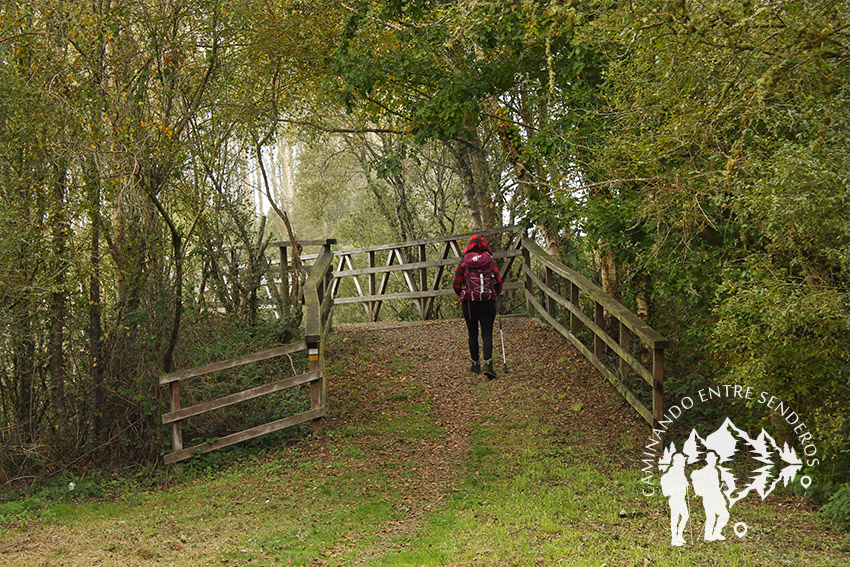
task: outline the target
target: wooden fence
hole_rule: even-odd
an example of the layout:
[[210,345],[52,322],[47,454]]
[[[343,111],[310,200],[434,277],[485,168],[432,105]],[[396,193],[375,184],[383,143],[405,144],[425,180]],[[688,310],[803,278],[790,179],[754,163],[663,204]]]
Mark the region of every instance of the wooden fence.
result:
[[[320,420],[325,414],[325,388],[324,359],[325,341],[332,322],[331,268],[333,256],[329,251],[329,243],[323,242],[325,249],[317,256],[305,285],[305,339],[298,342],[197,367],[169,373],[160,377],[159,385],[170,385],[170,411],[162,416],[163,424],[172,423],[172,452],[165,457],[165,463],[170,464],[186,459],[196,454],[208,452],[308,421],[313,421],[314,434],[320,434]],[[225,436],[211,442],[206,442],[183,448],[182,422],[186,419],[290,388],[310,384],[311,400],[310,410]],[[181,383],[185,380],[302,351],[307,351],[309,368],[308,372],[303,373],[226,396],[187,407],[181,407]]]
[[[434,298],[453,295],[453,290],[442,281],[447,268],[456,266],[470,233],[437,238],[332,252],[332,239],[304,242],[303,246],[323,246],[321,253],[301,256],[304,261],[314,260],[304,290],[304,340],[291,344],[198,367],[176,371],[160,377],[159,384],[171,386],[171,410],[162,416],[163,424],[172,424],[172,452],[164,458],[168,464],[312,420],[315,434],[320,434],[320,420],[325,414],[325,387],[324,360],[327,336],[332,327],[334,304],[362,304],[369,321],[377,321],[384,301],[412,299],[422,320],[432,317]],[[584,355],[651,426],[663,417],[664,354],[668,341],[625,307],[585,277],[555,259],[514,226],[481,232],[485,236],[508,235],[508,245],[494,254],[505,281],[505,290],[523,290],[529,312],[535,311]],[[184,420],[251,399],[308,384],[310,388],[310,410],[187,448],[183,447],[182,424]],[[291,377],[183,408],[180,401],[181,381],[302,351],[308,352],[308,371]],[[288,242],[273,243],[280,251],[279,272],[280,297],[287,297],[289,288]],[[651,409],[624,383],[633,372],[651,387]],[[390,275],[400,273],[409,291],[389,294]],[[348,277],[352,282],[357,295],[336,297],[342,283]],[[644,346],[651,355],[650,367],[645,366],[634,347]],[[510,275],[516,258],[520,258],[521,275],[512,281]],[[579,337],[581,328],[591,337],[589,346]],[[615,357],[616,370],[606,363],[610,353]],[[582,304],[592,306],[592,317],[583,312]],[[617,325],[606,325],[607,318]],[[542,267],[542,276],[534,271]],[[338,271],[331,272],[335,262]]]
[[[378,321],[383,302],[393,300],[413,300],[420,319],[425,320],[432,317],[435,298],[455,295],[450,286],[446,286],[442,280],[448,266],[451,277],[469,237],[476,233],[488,237],[505,234],[511,239],[504,250],[495,251],[494,256],[503,278],[507,281],[515,258],[521,255],[520,247],[522,235],[515,226],[477,232],[334,252],[337,265],[334,275],[333,291],[335,305],[362,304],[367,318],[371,322]],[[400,273],[408,291],[397,293],[388,293],[390,275]],[[356,294],[343,297],[339,295],[340,286],[345,279],[351,279]],[[506,282],[505,290],[522,289],[522,282]]]
[[[535,311],[579,350],[652,427],[663,417],[664,352],[668,345],[668,341],[615,299],[585,277],[556,260],[531,239],[523,237],[521,245],[523,258],[522,267],[525,277],[524,287],[529,312]],[[651,410],[645,406],[623,381],[631,371],[647,382],[652,391]],[[635,337],[651,352],[651,368],[647,368],[634,353]],[[592,333],[592,346],[585,345],[577,335],[582,326]],[[617,371],[612,370],[605,362],[606,346],[617,358]],[[616,320],[616,340],[606,329],[606,311],[611,320]],[[593,319],[585,314],[581,308],[582,298],[593,306]],[[558,306],[564,309],[569,321],[568,327],[558,319]],[[533,259],[543,267],[543,276],[538,275],[532,268]],[[541,291],[544,299],[542,304],[536,297],[535,287]],[[564,288],[566,297],[558,292],[557,288]]]

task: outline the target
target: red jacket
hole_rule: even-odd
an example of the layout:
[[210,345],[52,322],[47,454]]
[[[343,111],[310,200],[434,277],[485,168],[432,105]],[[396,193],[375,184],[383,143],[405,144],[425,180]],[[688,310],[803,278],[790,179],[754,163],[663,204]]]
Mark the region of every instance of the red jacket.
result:
[[[492,250],[484,237],[479,235],[473,235],[469,240],[461,255],[461,259],[456,268],[452,284],[452,288],[459,296],[465,285],[466,266],[463,260],[463,256],[470,252],[488,252],[492,257]],[[493,270],[495,278],[495,290],[497,295],[502,294],[503,283],[497,267],[493,260]]]

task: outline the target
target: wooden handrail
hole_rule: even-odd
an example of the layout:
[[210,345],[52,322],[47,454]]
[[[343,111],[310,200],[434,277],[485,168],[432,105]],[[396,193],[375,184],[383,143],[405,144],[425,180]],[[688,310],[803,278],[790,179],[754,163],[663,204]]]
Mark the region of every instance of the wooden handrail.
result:
[[321,379],[321,373],[317,371],[311,371],[281,380],[252,388],[233,394],[177,410],[163,415],[162,420],[163,424],[174,422],[245,401],[273,393],[295,386]]
[[579,309],[578,307],[559,295],[550,287],[546,284],[533,272],[529,266],[523,264],[523,271],[546,295],[562,306],[575,316],[589,329],[596,335],[601,337],[605,343],[651,386],[653,383],[654,379],[650,371],[645,368],[637,359],[618,344],[605,330],[600,327]]
[[305,339],[308,343],[320,341],[323,329],[322,304],[326,294],[330,294],[330,288],[328,282],[331,272],[331,267],[333,259],[333,254],[324,251],[317,259],[312,268],[304,287],[305,315]]
[[523,237],[522,245],[547,267],[557,274],[568,280],[608,311],[637,335],[651,348],[667,348],[670,344],[667,339],[648,325],[641,319],[587,278],[580,273],[566,266],[544,251],[538,244],[528,237]]
[[404,248],[422,245],[444,243],[453,240],[457,240],[470,237],[477,234],[485,236],[510,232],[517,232],[523,229],[518,226],[512,225],[512,226],[490,229],[482,231],[464,233],[447,236],[389,244],[333,252],[335,255],[352,254],[367,252],[381,251],[393,249]]
[[[482,231],[361,248],[335,251],[334,256],[339,259],[334,276],[333,291],[338,290],[342,281],[351,279],[357,294],[349,297],[336,297],[334,301],[336,305],[351,304],[362,304],[367,317],[371,321],[377,321],[384,301],[401,300],[413,300],[422,319],[429,319],[436,298],[455,295],[450,288],[444,290],[443,276],[447,268],[451,269],[458,263],[461,252],[467,238],[472,235],[511,234],[511,240],[507,248],[493,253],[494,260],[503,261],[500,265],[503,276],[507,276],[515,259],[522,254],[520,249],[522,229],[516,226],[509,226]],[[393,294],[387,292],[391,274],[400,272],[408,291]],[[353,259],[358,255],[367,255],[366,260],[368,267],[356,267]],[[427,249],[436,246],[437,259],[429,260]],[[504,289],[511,290],[520,287],[507,282]],[[378,266],[378,252],[385,252],[384,258]],[[404,249],[412,249],[410,254],[401,254]],[[360,276],[368,280],[361,283]]]
[[[333,238],[328,239],[308,240],[299,240],[298,243],[303,247],[308,247],[321,246],[327,248],[337,243],[337,240]],[[288,240],[284,240],[282,241],[277,241],[269,243],[269,247],[292,247],[292,242]]]
[[[338,271],[334,275],[335,278],[341,278],[361,275],[376,274],[397,271],[415,270],[417,269],[438,267],[453,266],[459,262],[459,258],[448,258],[444,259],[422,262],[416,262],[400,264],[395,264],[387,266],[380,266],[351,270]],[[495,260],[520,256],[520,250],[511,250],[509,251],[500,251],[493,254]],[[337,252],[336,255],[342,255]]]
[[205,453],[264,435],[302,423],[319,419],[324,415],[324,408],[314,409],[288,417],[222,437],[212,442],[206,442],[187,448],[181,448],[164,457],[165,464],[171,464],[188,458],[194,455]]
[[[310,371],[318,371],[324,373],[324,363],[327,335],[332,325],[333,304],[332,265],[334,257],[327,246],[320,254],[313,265],[304,287],[305,315],[305,338],[308,348],[308,362]],[[312,421],[314,436],[321,435],[321,418],[324,414],[326,391],[325,380],[321,379],[310,384],[311,411],[321,413]]]
[[178,381],[244,365],[291,353],[297,352],[306,349],[306,344],[303,340],[298,342],[270,349],[196,367],[177,371],[163,375],[159,379],[159,384],[163,385]]
[[[378,295],[367,295],[338,298],[334,300],[334,304],[353,304],[366,302],[395,300],[412,299],[419,299],[439,297],[451,297],[456,295],[452,289],[440,289],[438,290],[429,290],[413,292],[395,293],[386,293]],[[514,290],[523,288],[522,282],[508,282],[504,284],[503,290]]]
[[[529,310],[537,311],[550,325],[566,338],[584,355],[647,422],[654,427],[663,415],[664,349],[668,347],[669,341],[611,296],[584,276],[549,255],[533,239],[522,237],[523,257],[522,271],[525,277],[525,291]],[[652,387],[652,410],[646,407],[621,379],[630,368]],[[632,344],[631,332],[638,337],[652,352],[652,370],[647,369],[629,350]],[[619,342],[612,337],[604,327],[604,313],[606,309],[619,323]],[[618,358],[620,376],[606,366],[603,354],[606,345]],[[583,292],[594,304],[594,314],[592,319],[582,311],[579,305],[579,292]],[[553,282],[556,275],[565,279],[569,285],[569,298],[565,298],[555,291]],[[579,323],[592,332],[593,340],[592,348],[582,342],[576,335]],[[555,318],[555,308],[559,304],[571,315],[569,329]],[[531,265],[532,259],[536,259],[545,267],[545,279],[534,272]],[[534,285],[542,291],[546,300],[542,303],[537,300],[533,291]]]

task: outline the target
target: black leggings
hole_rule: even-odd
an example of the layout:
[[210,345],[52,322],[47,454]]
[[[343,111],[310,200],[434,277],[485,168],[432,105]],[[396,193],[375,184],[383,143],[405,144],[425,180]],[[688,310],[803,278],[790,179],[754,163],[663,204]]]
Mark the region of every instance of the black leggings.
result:
[[462,309],[468,332],[468,339],[470,355],[473,360],[479,360],[478,327],[480,322],[484,360],[488,360],[492,358],[493,343],[493,328],[497,310],[496,299],[483,302],[467,301],[462,304]]

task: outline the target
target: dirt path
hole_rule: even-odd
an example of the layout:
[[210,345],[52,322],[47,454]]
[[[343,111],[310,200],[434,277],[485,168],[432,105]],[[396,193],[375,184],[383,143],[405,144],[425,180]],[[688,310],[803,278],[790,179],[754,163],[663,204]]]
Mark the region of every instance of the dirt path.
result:
[[[439,504],[444,494],[452,490],[470,454],[473,427],[483,422],[503,419],[507,413],[515,414],[517,407],[544,417],[544,422],[563,431],[570,442],[591,450],[610,452],[612,460],[633,466],[634,455],[621,455],[616,451],[624,437],[638,439],[646,434],[645,426],[595,370],[551,328],[528,318],[511,317],[503,320],[509,374],[503,375],[497,326],[494,351],[499,378],[492,380],[470,373],[464,321],[458,319],[409,324],[338,325],[337,352],[346,352],[341,366],[333,365],[328,383],[328,395],[331,402],[328,428],[340,430],[360,426],[366,432],[354,442],[372,452],[376,466],[399,459],[415,463],[416,476],[406,484],[412,517]],[[440,430],[394,440],[370,436],[368,423],[410,419],[410,404],[423,403]]]

